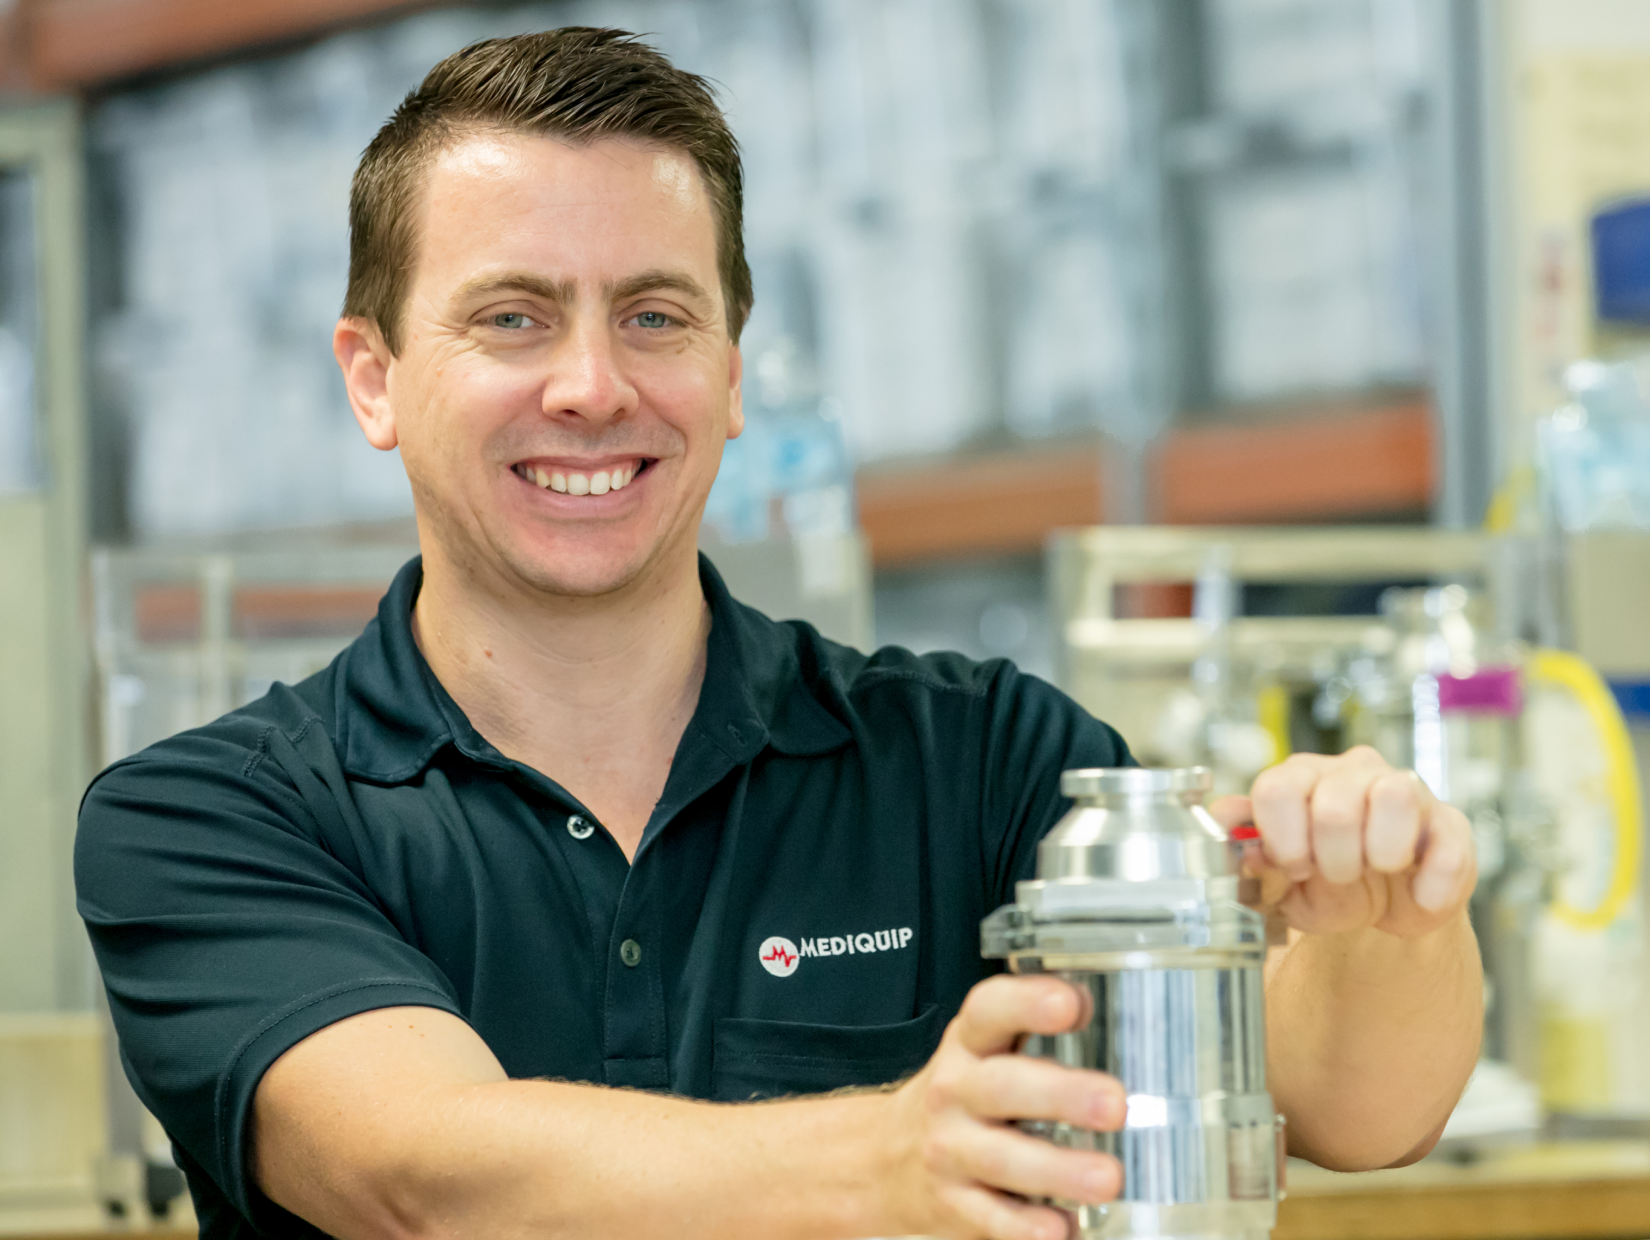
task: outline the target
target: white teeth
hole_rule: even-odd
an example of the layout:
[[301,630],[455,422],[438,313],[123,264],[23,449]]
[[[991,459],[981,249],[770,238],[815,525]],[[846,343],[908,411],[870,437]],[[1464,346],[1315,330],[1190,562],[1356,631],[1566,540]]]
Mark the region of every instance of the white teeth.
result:
[[553,491],[576,496],[599,496],[622,489],[634,480],[639,467],[635,465],[597,471],[591,474],[554,472],[548,474],[544,469],[524,464],[515,469],[526,480]]

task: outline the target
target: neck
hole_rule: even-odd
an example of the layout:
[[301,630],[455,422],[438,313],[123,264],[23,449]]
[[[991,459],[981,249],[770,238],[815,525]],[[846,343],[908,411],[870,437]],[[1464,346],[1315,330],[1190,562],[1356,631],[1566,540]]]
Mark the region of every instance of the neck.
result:
[[573,597],[480,583],[427,540],[423,584],[413,613],[413,635],[433,672],[479,732],[500,752],[542,772],[580,800],[631,857],[665,781],[676,747],[697,703],[704,674],[710,619],[692,546],[610,595]]

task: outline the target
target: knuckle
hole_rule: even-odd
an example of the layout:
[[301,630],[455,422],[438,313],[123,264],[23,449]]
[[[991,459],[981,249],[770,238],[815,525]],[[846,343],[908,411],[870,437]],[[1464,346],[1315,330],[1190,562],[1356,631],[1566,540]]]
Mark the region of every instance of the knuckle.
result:
[[1021,1055],[994,1056],[981,1064],[975,1075],[976,1092],[985,1101],[997,1101],[1013,1091],[1016,1084],[1023,1080],[1026,1073],[1035,1070],[1036,1059]]
[[973,1021],[979,1019],[990,1004],[1003,978],[999,976],[986,979],[972,987],[967,993],[958,1014],[957,1021]]
[[1282,790],[1288,785],[1287,759],[1285,764],[1271,767],[1259,773],[1252,782],[1250,794],[1252,801],[1258,802],[1272,799],[1280,795]]
[[922,1143],[921,1152],[923,1164],[930,1173],[938,1177],[947,1177],[959,1163],[955,1137],[948,1129],[936,1128],[930,1130]]
[[988,1183],[995,1185],[1004,1185],[1010,1178],[1013,1168],[1013,1159],[998,1141],[983,1142],[980,1148],[975,1151],[973,1161],[978,1177]]
[[1371,797],[1385,809],[1401,811],[1413,811],[1418,809],[1421,803],[1421,790],[1416,779],[1407,772],[1391,771],[1378,778],[1371,787]]
[[1343,785],[1321,785],[1312,799],[1312,825],[1317,830],[1338,833],[1347,833],[1355,830],[1361,823],[1362,798],[1355,795]]
[[1432,868],[1445,873],[1453,873],[1462,869],[1467,861],[1468,850],[1457,843],[1451,841],[1441,843],[1432,850],[1428,859]]
[[948,1057],[946,1061],[938,1064],[929,1085],[928,1096],[931,1109],[938,1110],[963,1109],[970,1086],[970,1077],[979,1071],[975,1060],[959,1056]]
[[1256,778],[1252,787],[1252,798],[1256,800],[1287,798],[1301,795],[1312,787],[1317,777],[1317,768],[1307,760],[1316,755],[1295,754],[1283,762],[1264,771]]
[[931,1115],[938,1114],[954,1109],[957,1104],[957,1095],[951,1079],[947,1074],[936,1074],[928,1089],[926,1099],[927,1109]]
[[1459,840],[1467,847],[1471,848],[1472,832],[1470,821],[1464,811],[1453,805],[1446,803],[1440,803],[1436,812],[1437,823],[1447,832]]

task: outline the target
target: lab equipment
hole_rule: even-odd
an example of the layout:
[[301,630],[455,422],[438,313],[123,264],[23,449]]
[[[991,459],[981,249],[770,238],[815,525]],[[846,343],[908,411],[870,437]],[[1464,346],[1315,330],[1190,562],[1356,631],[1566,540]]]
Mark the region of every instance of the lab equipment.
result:
[[1537,423],[1537,442],[1541,477],[1551,516],[1559,527],[1570,532],[1613,530],[1650,531],[1650,381],[1650,359],[1642,358],[1615,363],[1588,360],[1574,363],[1565,370],[1564,381],[1572,400]]
[[[1642,1037],[1650,993],[1635,983],[1650,948],[1639,890],[1643,809],[1634,751],[1609,687],[1650,679],[1643,625],[1634,623],[1650,604],[1650,537],[1635,529],[1582,529],[1555,536],[1497,536],[1433,529],[1217,529],[1136,527],[1078,530],[1057,536],[1049,554],[1063,688],[1125,733],[1140,761],[1167,766],[1207,763],[1219,792],[1244,790],[1260,768],[1295,751],[1334,753],[1367,742],[1396,766],[1417,768],[1433,791],[1469,816],[1478,850],[1479,881],[1470,906],[1486,967],[1485,1063],[1445,1138],[1502,1139],[1540,1127],[1540,1107],[1571,1116],[1650,1114],[1650,1063]],[[1142,586],[1181,593],[1190,615],[1132,617],[1124,601]],[[1594,409],[1633,397],[1625,370],[1589,379]],[[1510,1084],[1481,1108],[1479,1083]]]
[[1241,849],[1201,805],[1213,779],[1208,768],[1067,770],[1060,788],[1077,802],[1039,846],[1037,878],[1017,884],[1016,903],[997,910],[982,923],[983,955],[1005,960],[1017,974],[1053,973],[1085,989],[1093,1002],[1087,1025],[1071,1033],[1029,1038],[1024,1053],[1113,1074],[1129,1095],[1124,1127],[1116,1134],[1039,1121],[1025,1126],[1062,1146],[1111,1152],[1124,1167],[1121,1196],[1106,1206],[1058,1203],[1076,1214],[1082,1237],[1265,1237],[1275,1225],[1280,1186],[1282,1123],[1267,1092],[1262,968],[1267,940],[1264,918],[1239,901],[1258,881],[1241,877]]

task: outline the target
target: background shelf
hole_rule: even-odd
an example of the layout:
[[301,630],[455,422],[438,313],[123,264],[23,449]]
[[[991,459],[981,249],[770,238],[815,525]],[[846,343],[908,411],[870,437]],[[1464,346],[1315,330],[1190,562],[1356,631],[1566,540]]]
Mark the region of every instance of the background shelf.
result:
[[[1175,524],[1279,524],[1409,517],[1426,514],[1435,495],[1432,412],[1421,394],[1406,393],[1387,402],[1327,405],[1261,413],[1216,424],[1188,423],[1170,432],[1147,460],[1148,521]],[[857,476],[859,513],[876,568],[890,568],[946,558],[1039,551],[1051,530],[1105,521],[1106,446],[1096,438],[912,464],[864,466]]]

